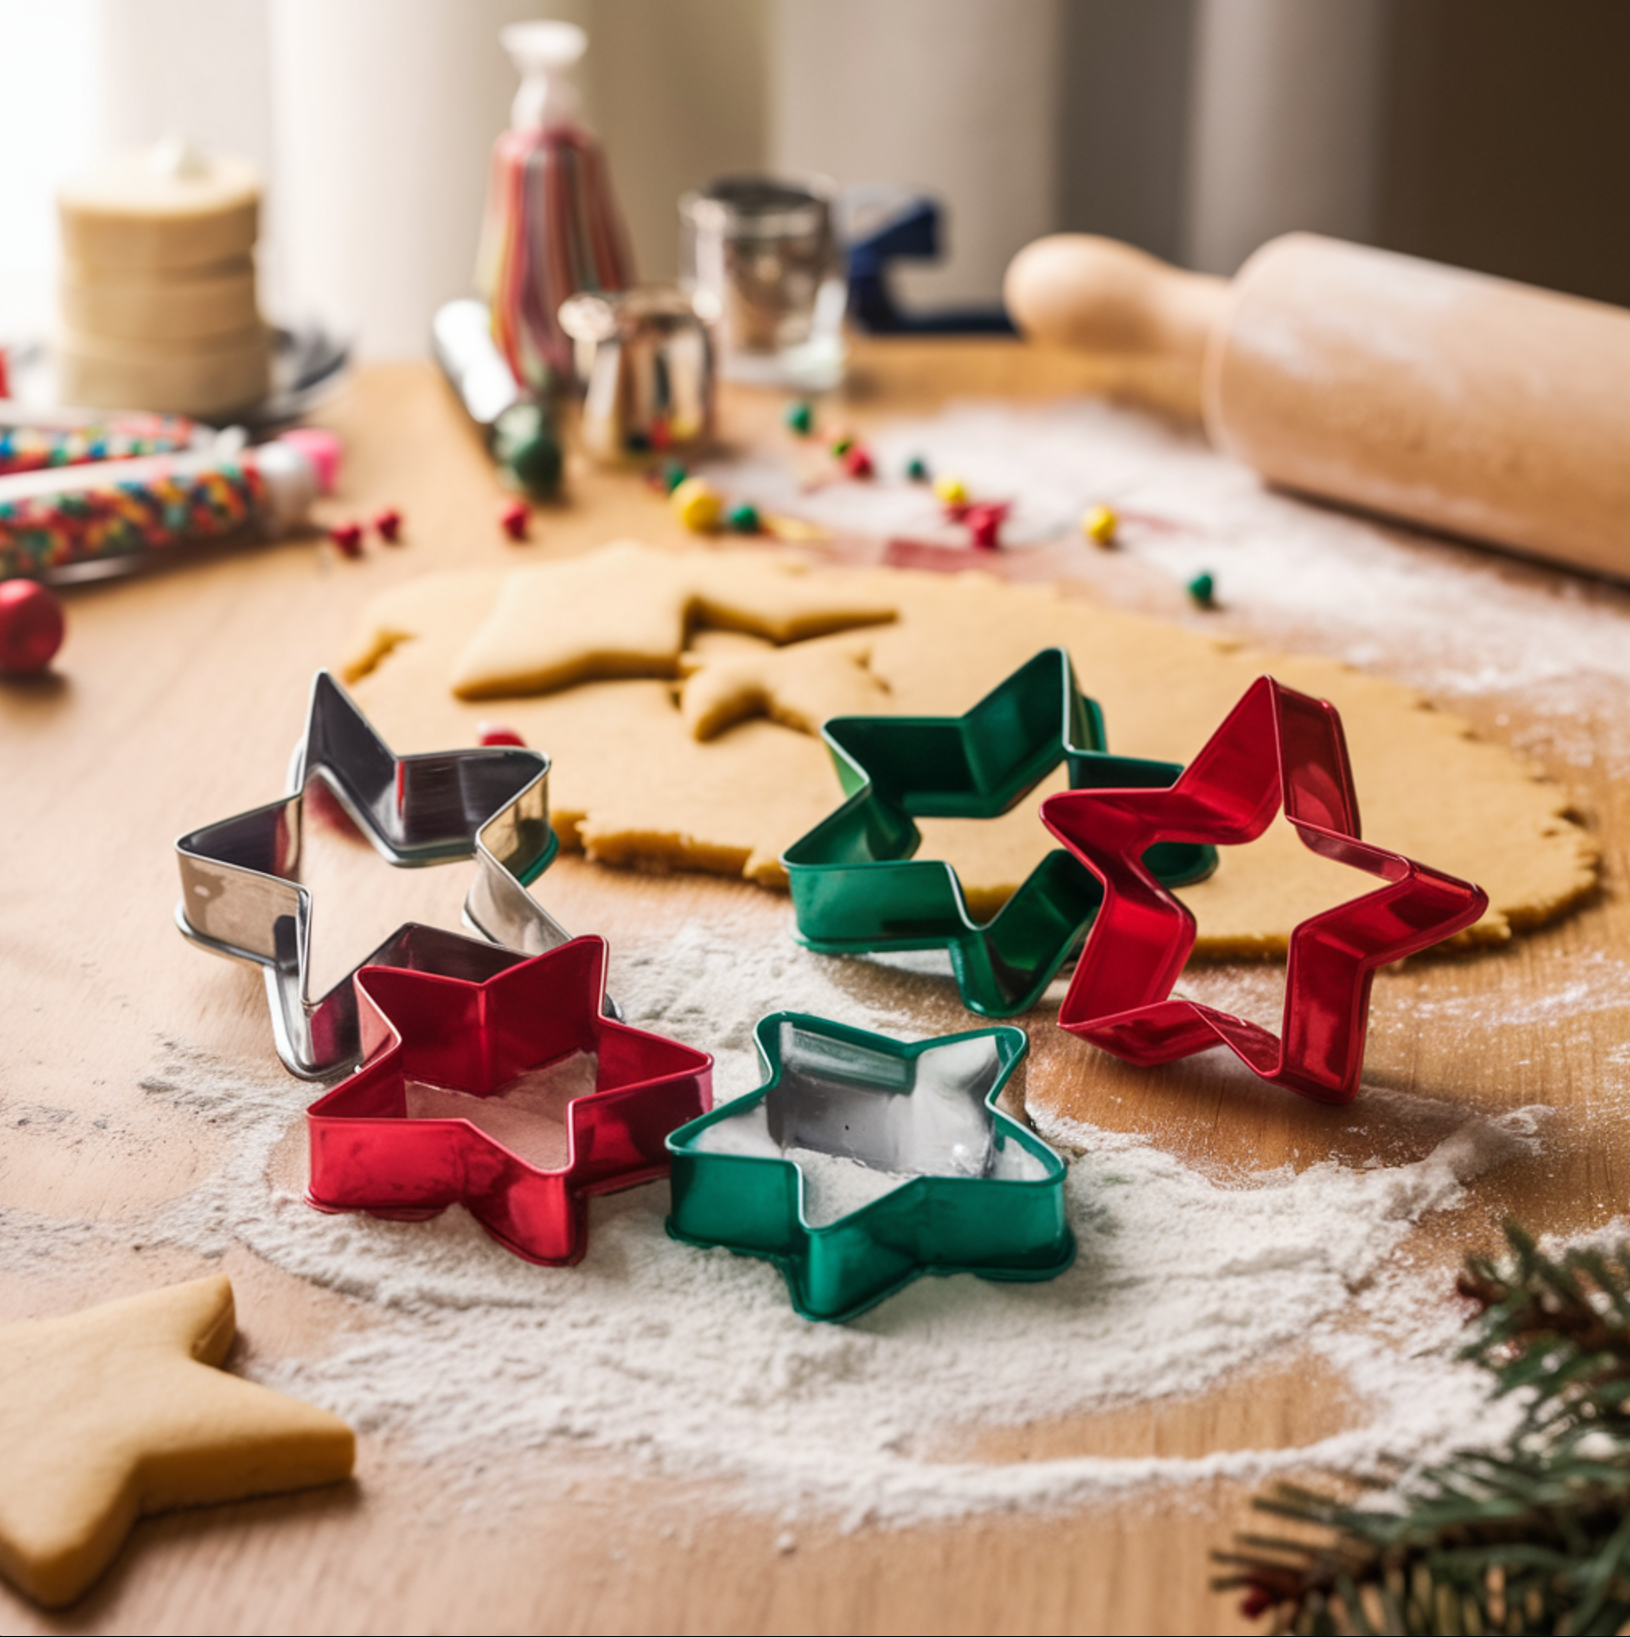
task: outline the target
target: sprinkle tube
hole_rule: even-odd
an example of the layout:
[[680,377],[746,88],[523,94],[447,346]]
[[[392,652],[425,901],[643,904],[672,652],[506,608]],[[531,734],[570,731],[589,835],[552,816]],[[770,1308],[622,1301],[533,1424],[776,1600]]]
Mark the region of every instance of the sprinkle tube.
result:
[[213,430],[184,417],[141,412],[113,413],[45,409],[0,401],[0,476],[113,460],[181,452],[204,447],[216,437]]
[[318,465],[308,451],[280,441],[239,451],[163,455],[42,470],[0,477],[0,580],[22,576],[55,581],[102,577],[136,565],[133,560],[235,535],[254,526],[265,536],[276,537],[302,524],[320,488]]

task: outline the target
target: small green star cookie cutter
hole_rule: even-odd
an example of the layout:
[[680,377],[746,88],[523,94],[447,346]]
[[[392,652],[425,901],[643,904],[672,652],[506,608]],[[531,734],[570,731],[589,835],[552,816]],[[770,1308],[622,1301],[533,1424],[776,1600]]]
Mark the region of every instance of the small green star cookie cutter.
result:
[[850,1320],[921,1275],[968,1272],[993,1280],[1041,1282],[1069,1268],[1076,1245],[1065,1214],[1063,1160],[1028,1129],[996,1107],[996,1099],[1029,1048],[1024,1031],[1005,1025],[910,1044],[798,1012],[777,1012],[759,1021],[755,1037],[766,1080],[755,1092],[721,1105],[670,1134],[672,1206],[667,1229],[676,1240],[770,1260],[782,1270],[795,1309],[809,1320]]
[[[1062,849],[1049,852],[993,919],[981,925],[968,911],[959,879],[949,863],[914,858],[921,843],[916,817],[994,818],[1011,809],[1061,762],[1067,766],[1071,788],[1165,788],[1183,771],[1178,764],[1109,755],[1102,711],[1079,690],[1068,653],[1056,647],[1036,654],[960,717],[834,717],[822,729],[847,800],[784,852],[799,939],[818,953],[845,954],[946,948],[964,1005],[981,1016],[1008,1017],[1031,1007],[1091,925],[1102,902],[1102,884]],[[1191,884],[1213,873],[1218,854],[1207,844],[1161,843],[1144,860],[1167,887]]]

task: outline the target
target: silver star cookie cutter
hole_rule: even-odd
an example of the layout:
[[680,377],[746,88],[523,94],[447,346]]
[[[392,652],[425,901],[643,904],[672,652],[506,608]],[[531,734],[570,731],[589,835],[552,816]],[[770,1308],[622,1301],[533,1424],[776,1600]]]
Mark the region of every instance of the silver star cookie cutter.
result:
[[[411,968],[476,982],[569,940],[571,936],[526,890],[559,850],[546,805],[549,757],[532,749],[499,747],[395,756],[332,674],[320,670],[314,678],[305,732],[290,765],[287,794],[275,802],[183,835],[175,844],[182,888],[175,919],[186,938],[213,953],[263,967],[277,1052],[290,1071],[305,1079],[319,1079],[352,1066],[361,1055],[353,973],[368,964]],[[474,858],[477,870],[463,905],[463,921],[478,938],[415,923],[406,923],[320,998],[308,995],[312,897],[298,878],[307,786],[316,778],[385,860],[402,868]]]

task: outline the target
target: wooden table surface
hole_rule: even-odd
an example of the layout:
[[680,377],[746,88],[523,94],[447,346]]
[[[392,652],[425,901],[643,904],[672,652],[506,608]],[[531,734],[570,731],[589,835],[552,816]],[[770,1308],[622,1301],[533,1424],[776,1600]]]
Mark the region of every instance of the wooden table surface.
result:
[[[224,1161],[220,1139],[139,1089],[170,1042],[265,1075],[272,1054],[259,973],[202,957],[173,931],[175,835],[276,794],[314,667],[336,660],[362,604],[385,585],[433,567],[498,566],[627,534],[678,542],[664,505],[636,478],[571,466],[571,504],[542,513],[537,544],[510,547],[493,524],[498,491],[483,452],[428,366],[364,369],[318,416],[349,444],[342,496],[324,505],[329,519],[395,504],[407,515],[407,544],[350,563],[311,538],[222,555],[69,595],[70,636],[51,677],[0,687],[0,738],[10,849],[0,880],[5,1056],[0,1068],[0,1210],[112,1226],[186,1190]],[[801,1529],[796,1553],[776,1551],[774,1519],[740,1515],[709,1489],[662,1487],[593,1461],[575,1491],[492,1529],[446,1501],[431,1476],[364,1434],[355,1484],[333,1491],[197,1511],[143,1522],[108,1578],[68,1615],[49,1619],[0,1586],[0,1627],[8,1631],[517,1630],[1243,1630],[1233,1604],[1208,1592],[1206,1555],[1245,1520],[1248,1494],[1231,1483],[1159,1488],[1060,1517],[993,1516],[953,1525],[884,1530]],[[1379,979],[1370,1078],[1481,1110],[1550,1103],[1561,1115],[1543,1159],[1507,1165],[1413,1236],[1411,1253],[1446,1269],[1512,1210],[1537,1227],[1576,1230],[1614,1216],[1629,1150],[1602,1063],[1626,1031],[1623,1008],[1604,1007],[1557,1031],[1537,1008],[1473,1041],[1441,1039],[1406,1001],[1436,994],[1505,994],[1517,1008],[1552,992],[1578,957],[1630,954],[1618,816],[1627,794],[1606,756],[1585,767],[1577,748],[1604,725],[1582,718],[1566,755],[1509,698],[1455,702],[1489,737],[1517,739],[1568,787],[1604,847],[1603,891],[1570,919],[1478,960],[1416,963]],[[1031,1070],[1081,1119],[1137,1130],[1190,1161],[1272,1165],[1332,1150],[1327,1112],[1264,1087],[1211,1095],[1193,1063],[1140,1079],[1138,1098],[1120,1098],[1130,1069],[1092,1074],[1039,1028]],[[1289,1357],[1191,1400],[1159,1400],[1024,1435],[1036,1449],[1121,1455],[1300,1446],[1350,1423],[1357,1410],[1308,1362]],[[860,349],[850,403],[856,419],[926,410],[953,396],[1046,399],[1093,385],[1088,365],[1003,341],[873,343]],[[703,912],[783,935],[786,902],[751,887],[698,876],[638,877],[563,858],[548,874],[550,908],[567,924],[609,936]],[[8,1256],[0,1266],[0,1321],[52,1314],[206,1271],[198,1257],[123,1245],[117,1232],[64,1243],[48,1263]],[[238,1292],[242,1358],[298,1355],[339,1322],[343,1301],[241,1252],[225,1257]],[[1341,1158],[1405,1158],[1382,1120],[1343,1120]],[[724,431],[749,443],[779,409],[778,399],[727,394]],[[965,1016],[949,1001],[932,1029]]]

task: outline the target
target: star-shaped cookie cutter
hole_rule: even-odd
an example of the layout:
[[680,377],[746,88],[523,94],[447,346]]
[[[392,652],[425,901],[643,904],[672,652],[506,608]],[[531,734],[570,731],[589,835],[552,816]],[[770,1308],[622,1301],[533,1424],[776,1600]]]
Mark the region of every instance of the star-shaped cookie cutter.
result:
[[[1334,707],[1263,676],[1254,683],[1170,789],[1095,789],[1058,793],[1042,803],[1043,822],[1104,885],[1104,904],[1081,952],[1060,1016],[1060,1026],[1137,1065],[1162,1064],[1223,1043],[1262,1079],[1325,1102],[1349,1102],[1359,1088],[1372,977],[1377,968],[1429,947],[1477,922],[1489,902],[1483,889],[1361,840],[1359,814],[1340,717]],[[1281,1036],[1217,1009],[1170,995],[1196,941],[1196,920],[1147,867],[1146,849],[1159,842],[1242,844],[1260,837],[1281,807],[1303,843],[1317,854],[1384,879],[1386,886],[1300,922],[1290,935]]]
[[[828,719],[822,730],[847,800],[783,853],[801,942],[823,954],[946,949],[964,1005],[983,1016],[1013,1016],[1034,1004],[1094,919],[1102,896],[1098,881],[1062,849],[1050,852],[988,924],[977,922],[968,910],[960,881],[948,862],[914,858],[921,843],[916,817],[992,819],[1011,809],[1062,762],[1073,787],[1169,786],[1181,769],[1175,764],[1109,755],[1101,709],[1079,690],[1068,653],[1055,647],[1036,654],[960,717],[854,716]],[[1170,886],[1200,881],[1216,867],[1216,852],[1210,846],[1181,844],[1157,847],[1150,865]]]
[[[667,1135],[711,1108],[711,1055],[603,1016],[606,944],[586,935],[477,983],[421,972],[367,966],[355,976],[364,1064],[309,1108],[310,1202],[323,1211],[360,1210],[391,1218],[424,1219],[462,1203],[492,1238],[525,1260],[557,1266],[580,1261],[587,1244],[587,1197],[656,1179],[668,1173]],[[592,1059],[592,1087],[571,1095],[578,1082],[561,1072],[579,1052]],[[491,1121],[496,1103],[510,1142],[472,1120],[478,1110]]]
[[316,778],[380,854],[394,866],[420,866],[473,857],[478,865],[462,911],[466,924],[488,942],[409,922],[360,963],[421,968],[471,980],[481,980],[526,957],[565,943],[571,936],[525,889],[554,859],[558,846],[546,807],[549,758],[536,750],[503,747],[395,756],[334,677],[319,670],[312,685],[306,727],[291,763],[287,794],[277,801],[184,835],[175,844],[183,889],[175,916],[183,935],[209,951],[263,967],[279,1057],[300,1078],[319,1078],[354,1063],[358,1054],[357,1014],[350,973],[320,998],[307,994],[312,896],[298,878],[308,782]]
[[[1064,1202],[1065,1163],[1045,1143],[995,1106],[998,1096],[1028,1048],[1023,1031],[1006,1025],[910,1044],[804,1014],[780,1012],[760,1020],[755,1033],[765,1084],[674,1132],[666,1143],[672,1157],[670,1234],[683,1241],[767,1259],[782,1269],[794,1308],[808,1319],[850,1320],[922,1274],[969,1272],[993,1280],[1047,1280],[1068,1269],[1076,1252]],[[837,1215],[815,1222],[823,1197],[812,1201],[812,1172],[821,1196],[833,1190]]]

